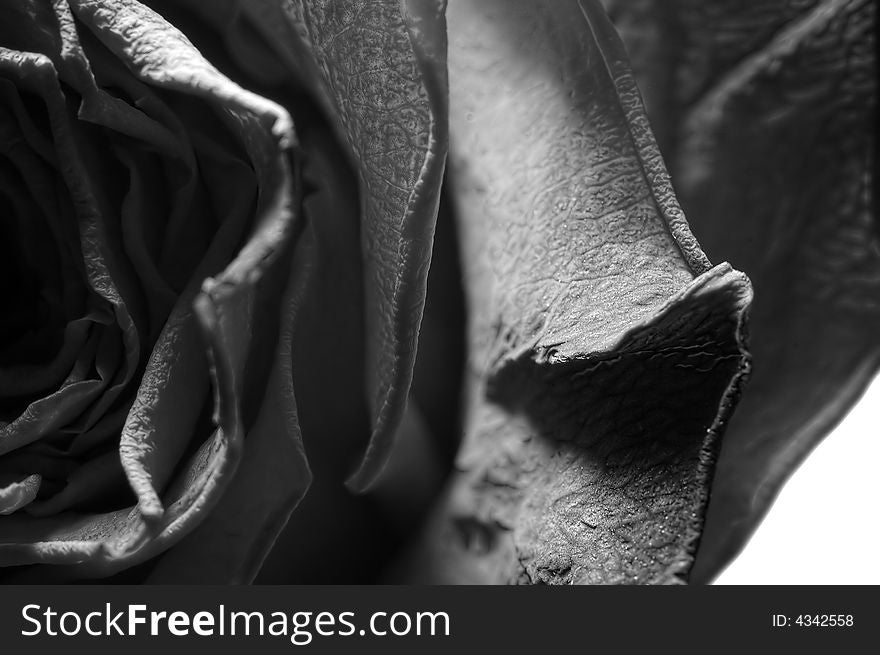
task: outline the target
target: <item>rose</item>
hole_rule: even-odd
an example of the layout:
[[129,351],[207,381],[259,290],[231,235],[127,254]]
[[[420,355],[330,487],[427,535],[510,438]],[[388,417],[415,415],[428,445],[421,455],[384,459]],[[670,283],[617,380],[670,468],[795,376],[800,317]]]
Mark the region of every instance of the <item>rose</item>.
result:
[[[3,565],[57,564],[53,575],[106,575],[154,557],[195,529],[154,571],[154,579],[177,579],[176,566],[201,579],[250,579],[309,482],[292,391],[291,354],[294,319],[308,280],[315,228],[309,207],[323,202],[318,192],[305,199],[293,172],[303,165],[287,109],[238,85],[209,63],[182,33],[153,10],[133,0],[51,2],[33,1],[3,4],[2,45],[4,168],[4,230],[17,247],[3,278],[15,293],[4,321],[3,422],[0,437],[0,561]],[[386,288],[366,290],[374,322],[394,335],[375,338],[371,346],[391,349],[394,361],[368,349],[376,363],[375,441],[357,481],[375,476],[374,455],[399,419],[399,407],[415,333],[407,323],[418,318],[427,247],[443,153],[436,126],[393,134],[391,122],[365,123],[344,125],[368,141],[372,130],[382,130],[386,146],[413,137],[423,141],[390,171],[395,193],[367,201],[367,241],[372,229],[402,229],[397,250],[381,262],[367,254],[367,266]],[[411,107],[415,120],[432,120],[428,98],[417,77],[403,80],[422,95]],[[408,195],[401,185],[417,186],[420,172],[429,178],[425,190]],[[400,12],[395,38],[408,38]],[[343,113],[340,120],[358,120],[358,109]],[[315,163],[305,165],[305,179],[314,178]],[[380,193],[364,174],[363,188]],[[383,21],[397,5],[384,3]],[[399,303],[416,314],[399,316]],[[302,88],[303,82],[288,81],[287,88]]]
[[[353,252],[336,233],[326,239],[326,217],[344,218],[348,210],[327,192],[341,190],[333,166],[322,162],[325,148],[317,147],[312,129],[302,133],[303,179],[316,190],[303,198],[300,239],[290,246],[294,256],[275,255],[279,271],[290,270],[290,305],[280,308],[281,329],[269,308],[278,293],[267,275],[238,276],[253,285],[253,299],[244,299],[234,317],[243,321],[239,338],[232,341],[212,313],[232,318],[230,306],[211,309],[213,281],[194,300],[184,292],[177,301],[183,317],[172,316],[158,338],[133,404],[120,409],[127,415],[118,442],[122,469],[138,500],[137,507],[82,520],[57,502],[37,500],[36,476],[26,469],[8,488],[9,510],[16,515],[5,523],[11,538],[24,543],[7,547],[11,562],[78,562],[86,572],[106,573],[151,557],[189,529],[195,531],[154,566],[151,579],[250,579],[287,514],[302,495],[308,476],[299,444],[299,422],[294,418],[291,364],[294,328],[299,342],[317,331],[307,316],[293,323],[307,282],[313,290],[352,266],[344,261],[328,267],[333,251]],[[200,15],[190,34],[195,40],[205,26],[224,33],[232,64],[262,84],[288,86],[292,75],[310,92],[348,146],[359,177],[364,267],[365,379],[372,430],[363,461],[350,481],[356,488],[374,481],[386,457],[411,373],[443,158],[445,124],[442,32],[436,29],[442,14],[431,2],[412,2],[403,16],[392,3],[367,5],[316,3],[284,11],[277,3],[231,2],[207,6],[203,3],[153,4],[168,13],[182,6]],[[75,2],[74,17],[61,3],[54,7],[62,42],[52,47],[26,44],[22,48],[61,53],[60,73],[66,51],[83,49],[78,76],[83,77],[82,60],[92,61],[104,85],[103,50],[91,46],[87,35],[77,43],[77,19],[145,82],[206,90],[222,101],[237,96],[193,51],[184,70],[169,54],[186,45],[173,29],[135,2]],[[673,294],[689,276],[677,268],[674,248],[657,236],[657,278],[647,295],[656,303],[674,301],[667,314],[701,304],[722,348],[712,355],[734,361],[707,385],[709,418],[730,377],[737,378],[738,330],[744,293],[741,280],[720,269]],[[207,333],[214,362],[218,434],[202,448],[209,453],[206,464],[200,452],[191,457],[195,470],[178,472],[184,483],[169,482],[170,473],[188,440],[175,437],[196,421],[198,405],[177,392],[191,389],[190,379],[204,368],[183,358],[198,352],[197,344],[186,343],[175,331],[185,329],[193,303]],[[700,508],[704,465],[678,462],[669,478],[689,487],[674,510],[688,523],[691,511]],[[143,258],[127,252],[124,199],[120,219],[123,241],[105,248],[117,257],[124,251],[149,299],[164,288]],[[693,271],[702,272],[707,265],[669,202],[661,219],[669,221]],[[498,324],[528,340],[533,316],[542,322],[539,307],[526,304],[523,316],[501,314]],[[651,328],[664,348],[683,348],[692,326],[677,330],[662,316]],[[276,361],[263,395],[262,381],[267,366],[255,344],[271,352],[275,342],[273,328],[281,334]],[[327,407],[300,386],[297,395],[314,401],[302,404],[302,424],[315,426],[309,418]],[[244,111],[278,119],[279,109],[265,110],[260,96],[250,96]],[[490,296],[476,326],[495,321],[497,301]],[[622,235],[609,234],[608,247],[617,242],[640,258],[645,256]],[[241,432],[248,431],[242,462],[231,482]],[[68,474],[67,490],[75,488],[74,477],[91,471],[85,464]],[[111,80],[139,104],[146,102],[116,77]],[[107,460],[117,472],[113,424]],[[139,118],[126,116],[107,127],[126,129]],[[513,277],[528,281],[537,270],[525,265]],[[58,512],[46,525],[26,514]],[[87,266],[100,265],[102,253],[85,252]],[[613,124],[625,125],[629,117],[613,117],[609,142],[617,139]],[[193,296],[206,272],[195,271],[191,291]],[[37,17],[37,24],[54,28],[52,14]],[[328,312],[311,311],[324,330]],[[224,138],[215,133],[206,135],[204,142],[217,145]],[[628,289],[627,273],[620,273],[614,283]],[[344,453],[361,445],[356,437],[341,448]],[[472,348],[479,358],[485,338],[482,334]],[[100,209],[102,218],[114,212],[109,200]],[[186,117],[210,124],[207,116],[193,116],[187,106]],[[87,488],[94,494],[101,489],[90,476]],[[596,309],[583,305],[575,311],[587,316]],[[184,122],[184,132],[199,131],[193,122]],[[127,143],[117,158],[133,157]],[[244,126],[245,146],[253,136],[249,125]],[[126,352],[137,361],[133,337]],[[458,150],[463,162],[471,156],[464,146]],[[282,229],[272,240],[282,250]],[[131,296],[112,288],[110,298]],[[685,454],[701,442],[688,439]],[[73,86],[79,95],[88,100],[88,90]],[[351,294],[351,278],[339,283]],[[491,368],[485,383],[496,386]],[[512,356],[501,348],[492,358]],[[515,253],[499,251],[501,262]],[[201,167],[204,154],[200,149],[195,159]],[[285,182],[284,167],[274,180]],[[295,100],[284,103],[296,114]],[[287,65],[279,73],[275,59]],[[306,279],[312,269],[318,282]],[[220,501],[218,489],[228,486]],[[654,528],[647,525],[645,542]],[[225,271],[236,270],[237,259]],[[474,388],[482,395],[483,382]],[[252,165],[259,173],[262,161]]]
[[[105,575],[146,561],[131,579],[201,581],[251,580],[275,544],[264,575],[275,582],[308,569],[309,553],[319,552],[341,580],[358,569],[349,537],[373,517],[337,484],[344,475],[355,492],[379,483],[375,499],[413,497],[414,479],[430,494],[430,444],[415,410],[401,424],[412,375],[445,154],[446,100],[444,10],[441,2],[219,1],[35,0],[1,9],[8,107],[1,119],[10,154],[4,176],[11,236],[23,245],[7,265],[14,311],[5,321],[2,401],[9,414],[0,453],[0,564],[57,564],[8,574]],[[681,582],[691,569],[721,434],[748,368],[741,330],[750,298],[748,281],[725,264],[713,268],[691,234],[672,193],[617,37],[595,2],[525,3],[458,0],[451,11],[451,174],[470,311],[466,435],[456,474],[417,552],[416,576],[460,581]],[[279,541],[279,533],[309,484],[312,468],[317,483]],[[415,370],[415,404],[426,405],[424,368]],[[424,333],[430,353],[437,314],[429,307]],[[390,476],[411,475],[406,487],[380,474],[391,456]],[[456,406],[441,393],[439,411]]]

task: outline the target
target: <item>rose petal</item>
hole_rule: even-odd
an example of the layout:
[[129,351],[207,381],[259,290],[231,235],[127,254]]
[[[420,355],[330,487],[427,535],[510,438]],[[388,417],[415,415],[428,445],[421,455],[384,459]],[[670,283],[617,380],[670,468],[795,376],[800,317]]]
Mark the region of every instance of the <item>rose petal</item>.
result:
[[375,526],[375,512],[368,498],[351,494],[342,484],[370,431],[369,415],[363,390],[364,371],[363,288],[359,232],[359,209],[356,178],[347,163],[346,154],[327,125],[312,117],[299,120],[303,166],[303,190],[302,215],[305,226],[304,238],[314,239],[313,271],[298,317],[293,345],[293,372],[299,419],[314,483],[286,527],[260,573],[262,580],[296,582],[316,573],[312,563],[317,553],[335,563],[323,580],[351,580],[369,568],[364,562],[379,546],[373,542],[352,554],[348,545],[368,538]]
[[234,479],[208,518],[192,533],[161,559],[149,578],[150,583],[199,584],[248,583],[253,580],[269,550],[310,484],[311,476],[304,452],[293,391],[292,346],[295,325],[313,266],[314,248],[309,241],[301,240],[297,256],[290,261],[287,289],[281,305],[281,333],[259,414],[247,437],[242,460]]
[[159,496],[188,444],[208,392],[207,364],[202,344],[202,338],[192,305],[201,288],[201,281],[228,261],[242,238],[253,210],[248,202],[238,211],[232,208],[188,286],[181,295],[153,349],[134,404],[127,418],[121,436],[120,453],[131,482],[139,497],[141,512],[148,517],[160,516],[163,510]]
[[317,1],[285,5],[259,0],[240,0],[236,21],[225,21],[227,29],[240,27],[242,15],[269,42],[283,62],[319,98],[351,152],[359,174],[363,207],[362,245],[365,271],[367,356],[365,385],[373,426],[363,459],[348,482],[353,489],[366,489],[381,471],[407,398],[423,304],[431,243],[446,149],[445,34],[442,2],[433,0],[404,3],[384,1],[369,4]]
[[458,1],[450,6],[451,171],[458,212],[470,314],[469,388],[465,438],[454,479],[429,527],[412,570],[413,580],[434,582],[679,583],[686,579],[699,537],[718,438],[747,368],[742,326],[751,295],[748,280],[725,264],[711,268],[689,231],[672,191],[616,34],[595,2]]
[[[788,2],[776,0],[739,4],[682,0],[643,3],[650,16],[630,6],[618,8],[621,20],[650,26],[657,34],[651,47],[634,54],[634,65],[645,86],[669,88],[650,108],[652,117],[670,136],[665,150],[680,199],[707,253],[727,259],[749,274],[755,285],[756,299],[750,327],[756,371],[724,438],[704,537],[694,572],[695,580],[706,583],[737,553],[763,516],[785,480],[861,394],[880,364],[880,254],[873,183],[876,83],[875,31],[876,2]],[[658,77],[676,79],[676,85],[655,84]],[[677,24],[674,33],[664,26]]]

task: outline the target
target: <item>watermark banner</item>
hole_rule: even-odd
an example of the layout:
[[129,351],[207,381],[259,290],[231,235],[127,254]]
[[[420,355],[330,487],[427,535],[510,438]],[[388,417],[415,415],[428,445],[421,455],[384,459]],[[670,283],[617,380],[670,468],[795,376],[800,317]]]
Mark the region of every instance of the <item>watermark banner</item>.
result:
[[691,646],[796,646],[809,642],[811,646],[846,648],[880,637],[876,607],[876,587],[753,587],[627,588],[316,586],[219,587],[113,587],[96,585],[73,587],[10,586],[0,589],[0,639],[4,653],[62,653],[87,648],[89,653],[175,652],[227,643],[238,652],[270,653],[319,652],[441,653],[489,644],[495,652],[527,652],[570,645],[590,649],[603,645],[621,648],[666,646],[687,652]]

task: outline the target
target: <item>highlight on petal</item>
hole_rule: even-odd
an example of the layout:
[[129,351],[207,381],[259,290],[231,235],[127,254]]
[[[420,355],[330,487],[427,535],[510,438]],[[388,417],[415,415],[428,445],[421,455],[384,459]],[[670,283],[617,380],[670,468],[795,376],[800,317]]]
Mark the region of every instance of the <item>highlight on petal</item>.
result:
[[726,264],[712,267],[691,234],[676,201],[616,34],[596,1],[543,3],[461,0],[450,4],[450,164],[462,243],[469,309],[469,365],[465,437],[455,474],[412,559],[409,580],[462,583],[680,583],[686,581],[700,535],[719,438],[748,370],[743,328],[752,293],[747,278]]
[[27,505],[36,498],[42,479],[39,474],[33,474],[20,480],[7,482],[0,478],[0,515],[9,515]]

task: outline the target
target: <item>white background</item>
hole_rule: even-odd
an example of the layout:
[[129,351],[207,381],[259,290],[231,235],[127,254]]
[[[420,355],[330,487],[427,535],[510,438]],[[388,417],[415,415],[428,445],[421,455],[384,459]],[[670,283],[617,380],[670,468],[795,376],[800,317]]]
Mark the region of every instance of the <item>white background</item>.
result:
[[767,516],[738,558],[716,579],[715,584],[880,584],[880,528],[879,489],[880,467],[880,376],[868,389],[861,400],[834,430],[821,442],[784,486]]

